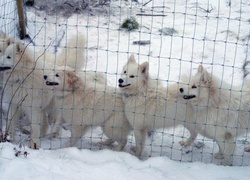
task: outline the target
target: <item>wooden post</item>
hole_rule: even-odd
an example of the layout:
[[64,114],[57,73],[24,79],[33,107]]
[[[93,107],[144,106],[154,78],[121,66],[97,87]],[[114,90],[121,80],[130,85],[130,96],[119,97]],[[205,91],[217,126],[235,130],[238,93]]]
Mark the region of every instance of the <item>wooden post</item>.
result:
[[23,7],[23,1],[21,0],[16,0],[18,12],[19,23],[20,29],[20,37],[21,39],[25,38],[26,34],[25,19]]

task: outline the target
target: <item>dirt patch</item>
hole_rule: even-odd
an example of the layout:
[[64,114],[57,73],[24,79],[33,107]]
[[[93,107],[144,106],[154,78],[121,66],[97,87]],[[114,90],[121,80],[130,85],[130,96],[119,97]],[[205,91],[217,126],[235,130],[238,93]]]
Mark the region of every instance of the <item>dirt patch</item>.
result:
[[58,15],[66,17],[70,17],[73,14],[81,14],[86,13],[91,15],[95,15],[97,13],[107,13],[109,10],[109,6],[110,0],[33,0],[28,0],[24,2],[26,6],[35,10],[42,11],[43,11],[48,15]]

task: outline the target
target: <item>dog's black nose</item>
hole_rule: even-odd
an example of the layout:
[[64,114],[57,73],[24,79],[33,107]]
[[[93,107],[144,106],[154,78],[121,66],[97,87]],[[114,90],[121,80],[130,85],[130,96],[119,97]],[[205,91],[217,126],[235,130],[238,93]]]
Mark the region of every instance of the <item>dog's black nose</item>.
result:
[[47,75],[44,75],[44,80],[48,79],[47,78]]
[[123,83],[124,82],[123,79],[120,78],[118,81],[119,83]]
[[185,89],[181,88],[179,89],[182,94],[184,91],[184,90]]

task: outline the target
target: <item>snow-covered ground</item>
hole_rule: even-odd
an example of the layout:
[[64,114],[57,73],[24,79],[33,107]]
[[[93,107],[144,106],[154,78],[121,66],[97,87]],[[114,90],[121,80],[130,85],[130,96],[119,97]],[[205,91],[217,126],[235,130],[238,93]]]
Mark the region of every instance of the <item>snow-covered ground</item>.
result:
[[[181,81],[179,76],[184,73],[192,73],[196,71],[197,66],[201,63],[212,73],[232,84],[239,85],[243,81],[241,68],[245,60],[249,58],[249,22],[250,4],[247,0],[237,1],[232,1],[230,7],[227,0],[216,1],[218,0],[202,1],[193,0],[185,1],[165,1],[161,0],[147,1],[140,0],[139,3],[123,1],[112,1],[106,14],[98,13],[91,15],[87,13],[74,15],[69,18],[45,16],[44,12],[28,9],[28,31],[31,37],[35,37],[36,50],[41,49],[43,45],[48,46],[52,40],[52,45],[49,50],[54,51],[53,45],[62,38],[61,46],[65,43],[66,39],[79,32],[86,36],[86,70],[99,71],[106,73],[110,85],[116,86],[120,71],[131,53],[135,53],[135,56],[140,63],[146,61],[150,62],[150,73],[165,84]],[[70,148],[59,149],[65,139],[54,139],[50,140],[45,137],[42,141],[42,149],[34,150],[7,143],[0,144],[0,179],[116,179],[238,179],[250,179],[250,153],[244,152],[244,147],[250,144],[249,135],[241,137],[237,140],[237,150],[235,154],[233,167],[220,166],[219,160],[213,158],[213,154],[218,151],[218,144],[199,135],[194,146],[185,148],[181,147],[178,142],[189,136],[187,130],[180,126],[172,129],[155,131],[146,141],[146,147],[143,153],[143,160],[139,160],[131,154],[130,147],[134,145],[133,133],[128,137],[129,141],[123,152],[113,152],[107,148],[94,144],[104,139],[100,128],[95,128],[82,138],[77,144],[80,149]],[[140,29],[131,32],[121,31],[119,28],[124,19],[133,15],[140,24]],[[164,28],[173,28],[178,32],[172,36],[163,35],[159,30]],[[13,148],[28,152],[27,158],[23,156],[15,157]],[[133,41],[150,40],[151,44],[143,46],[133,45]],[[65,137],[69,136],[68,132],[64,130]],[[137,14],[147,14],[147,16],[135,15]],[[21,140],[26,136],[22,135]],[[150,3],[143,6],[146,2]]]

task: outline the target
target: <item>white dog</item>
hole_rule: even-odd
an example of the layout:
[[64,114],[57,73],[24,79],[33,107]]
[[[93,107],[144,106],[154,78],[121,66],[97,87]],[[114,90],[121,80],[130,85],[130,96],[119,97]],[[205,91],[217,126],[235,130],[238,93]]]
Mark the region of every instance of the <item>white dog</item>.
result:
[[71,141],[65,144],[68,146],[74,146],[79,138],[85,134],[89,126],[102,126],[104,132],[109,139],[103,144],[110,144],[116,141],[120,144],[114,150],[122,150],[126,144],[128,135],[131,129],[129,124],[124,115],[124,106],[121,95],[116,88],[108,86],[100,74],[96,73],[96,75],[91,72],[86,72],[86,74],[77,75],[75,72],[65,71],[58,71],[51,75],[45,75],[44,77],[46,86],[50,86],[54,89],[55,101],[55,115],[57,120],[60,121],[55,124],[61,124],[65,123],[71,127]]
[[219,152],[214,156],[217,158],[224,158],[221,164],[228,165],[232,165],[233,161],[233,155],[235,148],[235,138],[245,133],[250,132],[250,121],[249,117],[250,103],[250,97],[249,90],[244,92],[237,87],[233,87],[215,76],[209,73],[200,65],[196,74],[190,79],[189,77],[185,82],[190,85],[181,87],[180,91],[184,99],[192,106],[194,114],[193,118],[190,118],[186,126],[189,130],[191,134],[190,138],[185,142],[181,143],[186,146],[190,145],[197,136],[198,133],[208,138],[214,139],[217,143],[219,147]]
[[[85,60],[83,59],[79,59],[79,65],[77,58],[81,56],[83,58],[83,55],[79,55],[85,50],[78,50],[76,55],[75,45],[74,48],[67,50],[67,53],[63,52],[57,56],[56,56],[45,51],[44,53],[35,53],[30,49],[19,41],[17,41],[9,44],[4,53],[4,57],[0,59],[0,70],[4,72],[3,86],[3,102],[8,104],[9,108],[8,109],[7,132],[10,127],[10,136],[13,141],[15,141],[15,130],[21,113],[25,113],[31,122],[31,148],[38,148],[41,136],[46,132],[47,126],[47,120],[45,111],[51,104],[53,96],[48,91],[49,89],[44,84],[42,79],[44,75],[43,73],[44,69],[54,69],[58,67],[58,65],[68,65],[74,68],[78,63],[77,67],[80,68],[84,63],[80,62]],[[84,47],[84,39],[80,39],[77,43],[82,42],[79,47]],[[68,45],[74,45],[77,39],[72,39]]]
[[148,62],[145,62],[140,65],[135,61],[134,55],[131,55],[127,63],[123,68],[123,71],[120,79],[119,80],[119,86],[123,93],[123,101],[125,104],[125,114],[130,124],[133,128],[135,136],[136,145],[135,154],[140,157],[144,147],[146,136],[148,131],[156,130],[156,129],[173,127],[177,125],[185,123],[186,119],[190,116],[191,112],[186,104],[182,102],[176,102],[176,98],[171,97],[169,92],[178,90],[176,85],[170,86],[164,89],[160,84],[158,87],[159,82],[152,80],[149,75],[149,66]]

